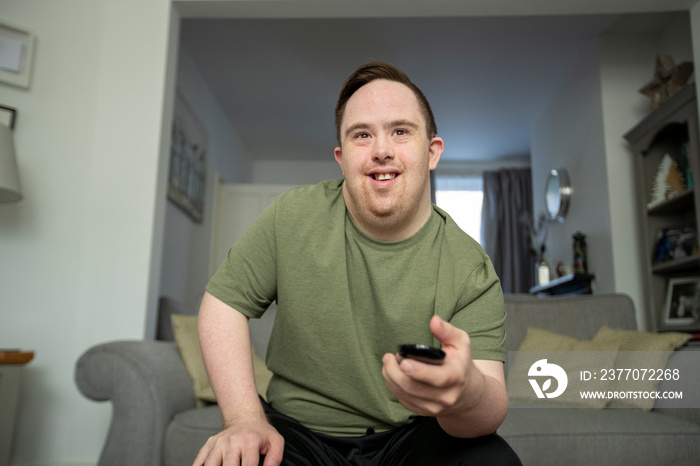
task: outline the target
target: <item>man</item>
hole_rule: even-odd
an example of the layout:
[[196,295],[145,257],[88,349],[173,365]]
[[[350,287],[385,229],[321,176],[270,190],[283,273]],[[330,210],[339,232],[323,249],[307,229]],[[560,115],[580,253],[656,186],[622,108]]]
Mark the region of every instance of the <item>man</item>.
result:
[[[517,457],[495,432],[507,414],[507,398],[503,371],[504,309],[500,285],[487,256],[446,214],[431,204],[429,172],[437,167],[443,148],[429,104],[419,89],[399,70],[385,63],[370,63],[357,69],[346,81],[335,109],[338,143],[335,154],[345,179],[296,189],[277,198],[236,245],[207,287],[200,311],[200,341],[209,376],[224,418],[224,431],[206,441],[194,465],[308,464],[462,464],[466,461],[518,464]],[[259,317],[274,299],[278,309],[266,361],[274,376],[268,389],[268,404],[260,402],[255,387],[247,319]],[[400,360],[393,354],[402,342],[441,345],[446,355],[443,365],[431,365],[408,359]]]

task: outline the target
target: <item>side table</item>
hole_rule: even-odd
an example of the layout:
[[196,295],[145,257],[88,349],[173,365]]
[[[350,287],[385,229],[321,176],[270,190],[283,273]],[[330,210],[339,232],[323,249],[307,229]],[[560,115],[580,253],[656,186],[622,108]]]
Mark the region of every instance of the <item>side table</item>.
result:
[[7,466],[9,463],[12,447],[17,410],[21,381],[21,373],[22,367],[33,359],[34,353],[15,350],[0,350],[0,466]]
[[595,276],[591,274],[577,274],[573,273],[553,280],[545,285],[533,287],[529,291],[530,294],[541,296],[556,295],[591,294],[593,294],[593,283]]

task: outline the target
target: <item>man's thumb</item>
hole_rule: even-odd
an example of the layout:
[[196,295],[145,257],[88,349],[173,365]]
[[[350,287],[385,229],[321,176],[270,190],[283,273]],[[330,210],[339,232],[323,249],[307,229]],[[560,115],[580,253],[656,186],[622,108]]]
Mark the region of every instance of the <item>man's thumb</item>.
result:
[[450,324],[436,315],[431,318],[430,324],[430,328],[431,332],[435,337],[437,339],[444,344],[450,342],[452,337],[455,336],[455,328]]

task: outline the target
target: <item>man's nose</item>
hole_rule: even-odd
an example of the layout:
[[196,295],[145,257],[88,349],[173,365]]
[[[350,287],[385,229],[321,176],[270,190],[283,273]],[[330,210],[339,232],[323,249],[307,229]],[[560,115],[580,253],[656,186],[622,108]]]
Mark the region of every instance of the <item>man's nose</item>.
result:
[[388,137],[378,137],[376,139],[373,157],[377,160],[382,161],[392,159],[394,155],[393,147]]

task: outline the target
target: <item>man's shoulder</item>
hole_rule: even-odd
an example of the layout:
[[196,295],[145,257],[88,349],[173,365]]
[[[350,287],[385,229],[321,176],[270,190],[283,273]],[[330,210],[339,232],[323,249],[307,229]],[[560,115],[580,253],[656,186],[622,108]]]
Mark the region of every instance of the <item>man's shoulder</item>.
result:
[[433,204],[433,209],[442,217],[444,224],[444,244],[449,248],[455,250],[450,252],[451,254],[455,253],[459,256],[465,255],[466,257],[477,258],[482,261],[485,253],[480,244],[460,228],[447,212]]
[[448,275],[454,280],[455,289],[460,289],[463,285],[475,271],[484,270],[490,271],[493,267],[491,263],[491,260],[479,243],[460,228],[448,214],[438,207],[433,207],[443,218],[445,223],[441,251],[441,267],[450,271]]
[[322,231],[326,231],[337,223],[341,223],[345,216],[345,205],[342,193],[342,180],[332,180],[313,185],[308,185],[295,188],[277,197],[274,204],[275,222],[278,230],[300,234],[301,230],[311,229],[317,234]]
[[307,205],[322,205],[325,203],[333,203],[342,197],[342,188],[343,180],[327,180],[314,185],[306,185],[291,189],[277,197],[276,201],[279,207],[296,209]]

